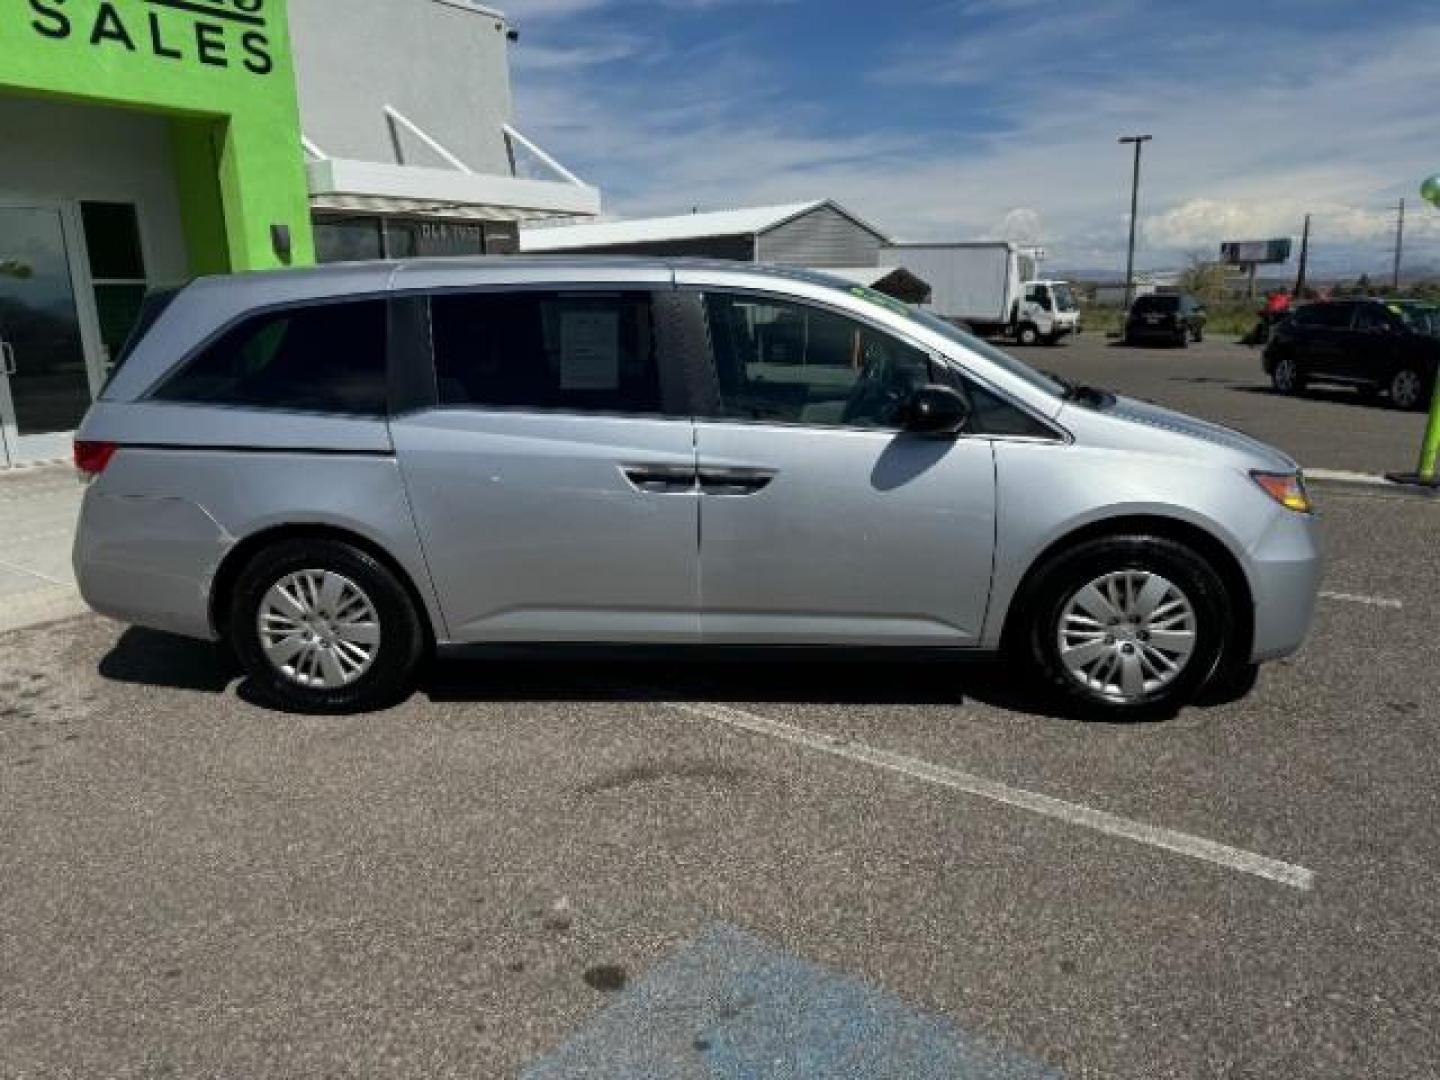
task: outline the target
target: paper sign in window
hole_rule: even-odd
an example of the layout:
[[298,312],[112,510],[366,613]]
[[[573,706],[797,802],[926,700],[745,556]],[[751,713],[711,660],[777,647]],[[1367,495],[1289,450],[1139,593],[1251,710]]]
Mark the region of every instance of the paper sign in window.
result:
[[572,310],[563,312],[561,319],[561,390],[618,390],[620,381],[620,328],[619,313],[612,310]]

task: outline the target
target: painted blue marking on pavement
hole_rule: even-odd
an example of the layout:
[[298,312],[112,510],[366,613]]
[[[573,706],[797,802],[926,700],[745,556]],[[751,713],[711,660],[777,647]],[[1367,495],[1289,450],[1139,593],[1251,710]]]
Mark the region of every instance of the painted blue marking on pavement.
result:
[[966,1034],[945,1020],[912,1010],[892,994],[797,959],[736,928],[721,923],[655,966],[649,974],[550,1056],[524,1070],[523,1080],[680,1080],[685,1077],[712,1080],[859,1080],[873,1078],[930,1080],[1059,1080],[1061,1074]]

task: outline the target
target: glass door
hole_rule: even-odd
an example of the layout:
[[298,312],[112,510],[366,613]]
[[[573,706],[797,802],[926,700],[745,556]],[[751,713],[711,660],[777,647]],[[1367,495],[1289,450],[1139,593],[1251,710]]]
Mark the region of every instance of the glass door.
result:
[[91,380],[72,260],[76,256],[64,212],[60,206],[0,204],[0,434],[3,450],[0,465],[67,456],[70,434],[78,425],[91,401]]

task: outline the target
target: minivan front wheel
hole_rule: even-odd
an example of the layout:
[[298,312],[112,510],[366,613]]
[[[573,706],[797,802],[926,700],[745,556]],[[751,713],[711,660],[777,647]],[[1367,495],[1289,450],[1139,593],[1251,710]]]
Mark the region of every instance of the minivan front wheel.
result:
[[260,552],[240,573],[230,609],[229,639],[258,696],[283,709],[301,712],[355,712],[391,704],[408,692],[425,644],[424,634],[410,594],[387,567],[363,550],[339,540],[302,538],[280,542]]
[[1185,703],[1216,667],[1224,641],[1231,635],[1231,609],[1225,586],[1210,564],[1190,547],[1164,537],[1129,535],[1094,539],[1063,552],[1041,569],[1027,597],[1029,659],[1067,710],[1092,718],[1145,719],[1168,716]]

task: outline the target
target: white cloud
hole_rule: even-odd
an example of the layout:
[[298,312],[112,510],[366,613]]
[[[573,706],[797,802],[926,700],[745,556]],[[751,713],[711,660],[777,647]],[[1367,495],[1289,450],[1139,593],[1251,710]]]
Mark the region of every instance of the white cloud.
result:
[[566,72],[632,58],[642,53],[646,47],[645,41],[639,38],[613,35],[572,46],[556,47],[541,45],[525,45],[514,52],[512,62],[518,72]]
[[[1192,248],[1212,248],[1220,239],[1297,235],[1304,212],[1315,213],[1315,265],[1383,266],[1394,218],[1385,208],[1440,166],[1431,104],[1414,90],[1433,81],[1433,58],[1440,50],[1440,26],[1433,24],[1349,36],[1343,50],[1302,49],[1279,27],[1257,36],[1253,55],[1226,41],[1212,76],[1196,75],[1212,57],[1203,50],[1171,75],[1120,68],[1083,81],[1053,82],[1042,63],[1015,62],[990,133],[938,143],[933,133],[904,127],[838,131],[822,106],[799,101],[743,40],[716,42],[669,57],[686,77],[591,78],[565,71],[523,73],[516,90],[522,125],[589,180],[605,187],[608,211],[628,216],[832,196],[881,227],[905,238],[958,239],[1000,235],[1031,211],[1057,265],[1111,270],[1122,264],[1127,225],[1131,157],[1114,139],[1125,131],[1153,131],[1157,139],[1146,147],[1141,198],[1142,266],[1175,265]],[[1408,234],[1416,258],[1440,258],[1440,211],[1416,206]],[[954,87],[921,85],[910,93],[950,94]],[[892,60],[883,65],[883,78],[895,78]]]

